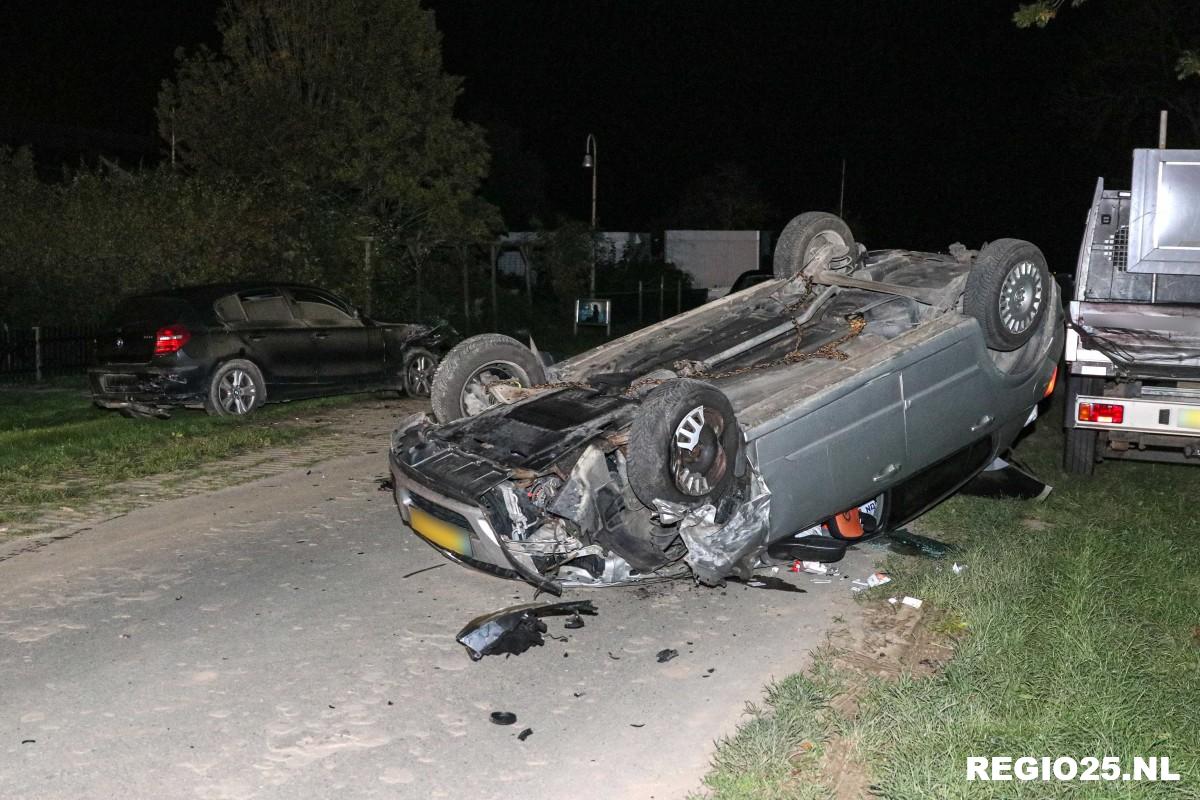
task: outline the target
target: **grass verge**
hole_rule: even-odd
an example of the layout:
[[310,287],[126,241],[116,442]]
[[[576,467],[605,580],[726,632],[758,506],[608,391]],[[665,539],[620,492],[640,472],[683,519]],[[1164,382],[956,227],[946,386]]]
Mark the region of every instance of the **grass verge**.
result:
[[47,508],[102,497],[115,482],[191,468],[258,448],[297,442],[322,430],[319,425],[295,423],[295,417],[310,417],[314,411],[350,402],[350,398],[340,397],[268,406],[247,419],[213,418],[199,411],[179,410],[168,420],[135,420],[93,407],[82,384],[61,384],[44,388],[0,388],[0,523],[28,520]]
[[[836,646],[818,654],[812,674],[788,679],[767,692],[768,706],[720,746],[706,784],[713,799],[876,796],[889,798],[1044,797],[1200,797],[1200,526],[1194,509],[1197,468],[1129,462],[1100,464],[1094,478],[1076,478],[1060,472],[1062,437],[1053,408],[1038,431],[1020,446],[1018,454],[1057,489],[1043,504],[956,496],[919,521],[920,532],[961,546],[955,559],[970,566],[956,575],[946,562],[892,554],[884,565],[896,580],[865,599],[864,617],[900,619],[882,598],[907,594],[925,600],[918,638],[940,637],[954,656],[926,671],[909,659],[890,677],[871,669],[852,669]],[[1127,770],[1134,756],[1167,756],[1180,782],[967,782],[967,756],[1118,756]],[[861,771],[864,779],[839,786],[841,770]],[[829,759],[829,749],[848,750],[850,759]]]

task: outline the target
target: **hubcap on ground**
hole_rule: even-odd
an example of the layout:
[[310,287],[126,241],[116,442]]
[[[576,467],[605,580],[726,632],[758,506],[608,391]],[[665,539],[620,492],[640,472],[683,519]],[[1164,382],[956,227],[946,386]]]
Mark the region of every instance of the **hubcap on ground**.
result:
[[706,495],[724,477],[728,461],[722,441],[722,436],[726,423],[720,411],[709,406],[697,406],[686,414],[677,426],[672,438],[670,465],[674,484],[679,491],[689,496],[698,497]]
[[1044,289],[1040,272],[1032,261],[1023,261],[1013,267],[1004,278],[999,295],[999,313],[1001,322],[1009,333],[1020,334],[1030,327],[1042,306]]
[[251,377],[244,369],[233,369],[226,373],[221,379],[218,386],[218,400],[223,410],[230,414],[241,415],[250,411],[254,406],[257,395],[257,389]]

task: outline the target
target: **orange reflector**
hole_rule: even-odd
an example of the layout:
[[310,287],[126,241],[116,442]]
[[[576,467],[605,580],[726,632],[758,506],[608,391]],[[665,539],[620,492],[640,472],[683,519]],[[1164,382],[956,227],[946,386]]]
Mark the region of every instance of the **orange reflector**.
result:
[[1123,424],[1124,408],[1122,404],[1108,403],[1091,403],[1085,402],[1079,404],[1077,412],[1077,421],[1084,422],[1115,424]]
[[1058,373],[1058,366],[1056,365],[1046,389],[1042,398],[1049,397],[1054,391],[1056,385]]

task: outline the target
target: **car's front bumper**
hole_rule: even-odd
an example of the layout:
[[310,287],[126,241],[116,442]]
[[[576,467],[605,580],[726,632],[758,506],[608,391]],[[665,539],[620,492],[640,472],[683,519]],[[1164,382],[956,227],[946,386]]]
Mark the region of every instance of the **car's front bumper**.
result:
[[393,484],[394,497],[402,519],[415,534],[447,558],[495,576],[526,581],[557,595],[562,591],[556,583],[542,576],[528,555],[514,552],[507,546],[484,508],[449,496],[429,486],[414,475],[411,467],[404,467],[394,450],[389,453],[389,463]]
[[165,406],[198,405],[203,403],[206,388],[205,373],[200,365],[175,365],[168,367],[152,367],[144,365],[121,365],[113,364],[93,368],[88,371],[90,391],[95,404],[108,408],[156,408]]

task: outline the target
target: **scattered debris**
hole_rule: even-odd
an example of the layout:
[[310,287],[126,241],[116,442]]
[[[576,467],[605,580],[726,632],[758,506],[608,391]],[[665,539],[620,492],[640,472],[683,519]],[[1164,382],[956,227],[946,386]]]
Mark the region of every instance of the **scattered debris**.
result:
[[851,591],[856,593],[883,585],[891,581],[891,579],[886,573],[880,572],[876,572],[868,576],[865,581],[856,580],[852,581]]
[[1040,480],[1025,467],[997,457],[987,469],[969,482],[960,490],[963,494],[980,497],[1042,501],[1052,492],[1053,487]]
[[525,728],[518,734],[517,739],[523,742],[533,734],[533,728]]
[[915,534],[901,528],[886,534],[892,543],[900,546],[901,551],[937,559],[945,558],[947,554],[959,552],[957,546]]
[[383,492],[392,492],[394,489],[394,484],[392,478],[388,477],[387,478],[377,479],[377,490]]
[[546,604],[524,604],[503,609],[471,620],[456,636],[456,640],[466,648],[471,659],[477,661],[486,655],[503,654],[519,655],[531,647],[544,645],[543,634],[547,633],[547,627],[540,617],[570,614],[597,614],[593,601],[571,601]]
[[506,726],[514,724],[517,720],[516,713],[505,711],[495,711],[490,714],[490,718],[491,722],[497,725]]
[[901,604],[914,608],[921,608],[924,602],[920,599],[909,596],[905,596],[901,601]]
[[22,740],[21,744],[29,744],[36,743],[36,739],[26,739]]
[[564,624],[564,629],[578,629],[584,627],[584,620],[577,614],[573,614]]
[[615,655],[610,651],[607,653],[610,659],[615,660],[620,660],[620,657]]
[[968,569],[968,564],[953,563],[951,568],[954,574],[961,574]]
[[839,572],[838,568],[829,564],[816,561],[803,561],[797,560],[789,567],[789,571],[795,573],[803,572],[811,574],[822,575],[837,575]]
[[644,727],[645,723],[632,723],[631,722],[630,727],[636,728],[640,728]]
[[678,657],[679,653],[676,649],[663,649],[656,654],[657,663],[664,663]]
[[787,581],[777,577],[756,575],[745,581],[735,577],[728,578],[729,581],[740,583],[744,583],[748,588],[760,588],[781,591],[800,593],[805,593],[805,590]]

